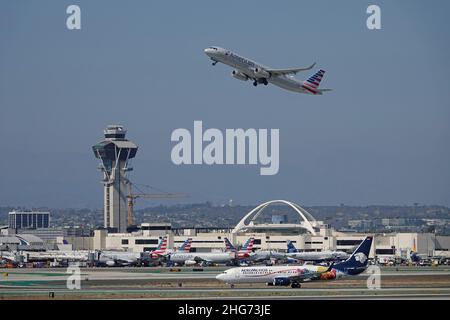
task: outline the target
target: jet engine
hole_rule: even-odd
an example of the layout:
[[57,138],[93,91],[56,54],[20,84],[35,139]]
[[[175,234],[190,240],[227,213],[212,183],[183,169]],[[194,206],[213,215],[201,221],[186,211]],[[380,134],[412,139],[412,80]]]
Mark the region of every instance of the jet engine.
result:
[[183,263],[187,266],[191,266],[196,264],[198,263],[194,260],[187,260]]
[[113,260],[109,260],[105,262],[106,265],[110,267],[112,267],[116,265],[115,261]]
[[247,81],[248,79],[248,77],[244,74],[241,73],[241,72],[234,70],[232,72],[232,76],[235,78],[243,81]]
[[266,78],[264,79],[270,78],[270,73],[260,68],[257,67],[253,69],[255,76],[258,78]]
[[272,284],[275,286],[289,286],[291,282],[289,278],[283,277],[279,277],[274,279]]

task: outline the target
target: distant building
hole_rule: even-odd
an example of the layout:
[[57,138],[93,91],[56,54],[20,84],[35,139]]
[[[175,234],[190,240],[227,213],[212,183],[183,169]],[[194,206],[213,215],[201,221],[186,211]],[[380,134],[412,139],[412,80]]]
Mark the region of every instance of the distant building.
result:
[[26,234],[21,235],[0,236],[0,251],[41,251],[46,250],[46,248],[43,240],[38,237],[34,235]]
[[14,230],[21,229],[38,229],[49,228],[50,224],[50,212],[26,211],[13,211],[9,213],[9,228]]
[[56,239],[59,237],[64,236],[64,232],[63,228],[40,228],[38,229],[18,229],[16,233],[17,236],[20,236],[24,234],[32,235],[38,237],[44,241],[45,243],[50,245],[56,243]]

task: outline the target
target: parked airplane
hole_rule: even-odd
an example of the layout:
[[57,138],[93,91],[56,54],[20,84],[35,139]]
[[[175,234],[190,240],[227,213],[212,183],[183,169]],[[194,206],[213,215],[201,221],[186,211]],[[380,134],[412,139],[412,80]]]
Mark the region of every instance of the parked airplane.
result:
[[167,235],[161,239],[156,249],[152,251],[143,253],[137,252],[118,251],[108,250],[103,250],[99,252],[96,259],[97,263],[103,264],[107,266],[124,266],[137,264],[141,260],[157,260],[162,259],[165,254],[167,254]]
[[255,263],[260,262],[268,262],[272,263],[273,260],[281,260],[285,259],[286,255],[285,253],[280,252],[272,250],[257,250],[249,257],[248,261],[255,262]]
[[188,253],[180,252],[175,252],[167,255],[167,260],[168,264],[187,265],[185,266],[198,264],[202,265],[221,264],[229,264],[234,261],[235,255],[233,252],[192,252]]
[[331,91],[331,89],[319,89],[320,83],[324,75],[325,71],[321,70],[312,75],[307,80],[300,82],[292,76],[299,72],[312,69],[315,65],[315,63],[308,67],[302,68],[275,69],[266,67],[249,59],[243,57],[229,50],[214,46],[204,49],[205,54],[213,61],[213,66],[220,62],[236,69],[231,72],[233,77],[242,81],[253,80],[253,85],[256,86],[260,83],[266,85],[270,83],[287,90],[302,93],[316,95],[321,95],[327,91]]
[[290,286],[294,288],[300,287],[302,282],[318,280],[327,280],[336,279],[359,274],[365,271],[368,265],[368,258],[373,238],[371,236],[365,238],[348,259],[342,262],[334,263],[329,267],[311,265],[295,266],[270,266],[272,267],[263,266],[245,267],[231,268],[216,276],[216,279],[232,285],[240,283],[265,283],[276,286]]
[[[236,256],[238,260],[243,260],[251,262],[257,262],[268,261],[273,259],[278,260],[285,258],[285,254],[276,251],[266,250],[258,250],[253,252],[254,237],[249,238],[240,250],[236,252]],[[237,251],[233,245],[228,238],[224,238],[227,250],[232,251]]]
[[137,252],[108,251],[102,251],[98,252],[98,255],[96,261],[97,263],[112,267],[113,266],[125,266],[132,265],[137,263],[141,257],[141,253]]
[[346,252],[340,251],[332,251],[328,250],[317,252],[299,252],[295,247],[291,240],[287,240],[287,252],[285,256],[289,259],[293,259],[305,261],[312,261],[319,262],[328,261],[345,260],[350,256]]
[[226,251],[234,252],[236,255],[236,259],[240,260],[244,260],[249,258],[254,254],[252,251],[254,243],[254,238],[252,237],[247,240],[244,244],[240,250],[236,250],[236,249],[229,239],[225,237],[224,240],[226,247]]

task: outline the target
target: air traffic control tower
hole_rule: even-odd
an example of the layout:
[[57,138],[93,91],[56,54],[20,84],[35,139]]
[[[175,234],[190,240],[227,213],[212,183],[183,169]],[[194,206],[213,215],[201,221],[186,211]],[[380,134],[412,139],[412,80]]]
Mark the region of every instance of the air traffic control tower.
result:
[[104,227],[113,232],[125,233],[127,229],[127,205],[128,185],[127,172],[133,170],[129,165],[129,161],[135,157],[138,147],[132,142],[125,138],[126,130],[120,125],[109,125],[104,131],[104,140],[98,143],[92,147],[95,155],[101,162],[98,168],[103,173],[104,197]]

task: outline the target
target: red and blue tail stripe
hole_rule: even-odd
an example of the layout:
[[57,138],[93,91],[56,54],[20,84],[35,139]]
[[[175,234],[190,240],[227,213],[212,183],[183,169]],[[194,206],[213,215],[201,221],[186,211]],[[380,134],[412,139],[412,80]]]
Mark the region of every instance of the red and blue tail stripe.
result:
[[318,88],[322,79],[324,75],[325,71],[321,69],[302,83],[302,88],[309,92],[313,94],[317,94],[318,92],[317,88]]

